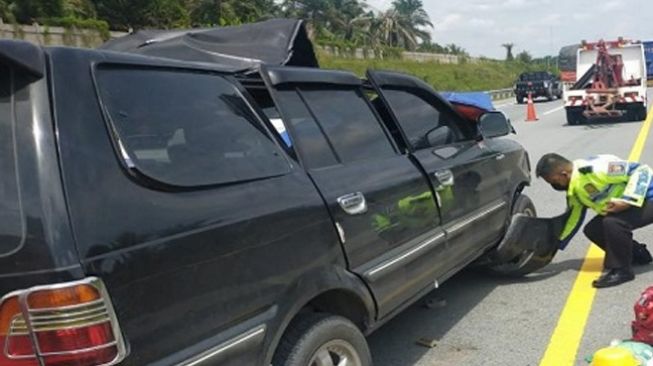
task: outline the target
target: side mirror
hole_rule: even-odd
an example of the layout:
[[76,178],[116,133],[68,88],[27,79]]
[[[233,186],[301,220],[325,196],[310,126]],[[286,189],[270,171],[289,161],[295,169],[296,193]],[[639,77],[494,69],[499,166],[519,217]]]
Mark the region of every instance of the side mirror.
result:
[[501,112],[497,111],[494,111],[483,114],[479,119],[479,128],[484,138],[489,138],[505,136],[515,131],[506,115]]

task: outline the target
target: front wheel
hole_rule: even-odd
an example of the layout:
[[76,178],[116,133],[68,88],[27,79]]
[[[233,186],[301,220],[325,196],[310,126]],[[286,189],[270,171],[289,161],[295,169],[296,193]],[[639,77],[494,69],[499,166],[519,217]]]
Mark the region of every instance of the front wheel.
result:
[[[506,263],[491,265],[487,267],[490,273],[505,276],[509,276],[514,277],[523,276],[535,270],[540,268],[539,262],[529,261],[534,255],[533,251],[525,250],[510,261]],[[532,217],[537,216],[535,207],[531,199],[527,196],[521,193],[514,202],[511,214],[523,214]],[[533,266],[537,266],[537,268],[533,268]]]
[[372,359],[368,346],[364,336],[358,328],[346,318],[322,313],[312,313],[301,315],[291,323],[282,338],[273,359],[272,366],[372,366]]

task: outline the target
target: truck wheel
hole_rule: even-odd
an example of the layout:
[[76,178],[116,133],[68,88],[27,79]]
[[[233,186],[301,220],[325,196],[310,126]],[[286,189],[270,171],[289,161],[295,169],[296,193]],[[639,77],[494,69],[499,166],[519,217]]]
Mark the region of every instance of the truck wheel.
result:
[[626,116],[629,121],[642,121],[646,119],[647,115],[647,113],[646,106],[642,104],[638,105],[634,105],[628,107]]
[[524,102],[524,96],[520,95],[517,95],[516,98],[516,102],[519,104],[523,104]]
[[[532,268],[529,265],[528,256],[532,257],[533,253],[531,251],[525,250],[511,261],[507,263],[492,265],[487,266],[488,271],[493,274],[505,276],[516,277],[523,276],[535,270],[540,268],[539,263],[531,263],[538,266],[537,268]],[[536,210],[534,205],[530,198],[523,194],[519,194],[513,204],[512,215],[519,213],[530,216],[536,216]],[[517,263],[523,263],[518,266]]]
[[272,366],[372,366],[372,358],[365,337],[353,323],[343,317],[320,313],[313,313],[302,315],[291,323],[281,340],[272,361]]
[[638,121],[642,121],[646,120],[647,116],[647,109],[645,105],[643,105],[638,108],[637,109],[637,115],[636,120]]
[[574,109],[576,108],[567,108],[566,111],[566,116],[568,124],[574,126],[574,125],[578,125],[582,123],[584,119],[584,117],[582,114],[582,110]]

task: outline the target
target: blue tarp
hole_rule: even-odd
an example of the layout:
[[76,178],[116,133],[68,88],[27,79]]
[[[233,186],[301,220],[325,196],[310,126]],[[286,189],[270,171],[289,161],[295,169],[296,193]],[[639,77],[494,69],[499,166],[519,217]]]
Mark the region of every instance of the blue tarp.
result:
[[441,95],[451,103],[462,104],[477,107],[483,109],[487,111],[491,111],[495,109],[493,105],[491,97],[487,93],[483,92],[442,92]]

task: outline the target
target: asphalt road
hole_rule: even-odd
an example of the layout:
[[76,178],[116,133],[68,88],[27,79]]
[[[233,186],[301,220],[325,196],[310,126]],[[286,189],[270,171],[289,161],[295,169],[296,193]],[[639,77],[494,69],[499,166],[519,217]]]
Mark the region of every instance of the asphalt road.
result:
[[[534,366],[540,364],[590,244],[582,234],[577,235],[565,251],[560,252],[549,266],[523,279],[511,280],[491,277],[475,271],[467,270],[455,276],[424,299],[435,299],[436,308],[426,308],[421,301],[409,308],[369,337],[369,341],[376,366],[455,366],[463,365],[502,366]],[[524,122],[525,106],[497,103],[498,108],[509,115],[517,131],[515,138],[529,151],[533,166],[546,152],[556,152],[571,158],[580,158],[607,152],[627,159],[644,122],[610,123],[586,126],[567,126],[561,101],[535,103],[540,120],[536,122]],[[630,335],[630,323],[634,316],[632,308],[640,293],[653,282],[653,265],[638,268],[636,280],[618,287],[598,290],[582,338],[574,365],[585,365],[584,357],[609,344],[612,339],[627,339]],[[558,215],[565,210],[564,194],[554,191],[541,180],[535,180],[525,192],[534,201],[539,215],[545,217]],[[643,150],[641,161],[653,166],[653,131]],[[636,231],[636,238],[653,246],[653,227]],[[437,346],[430,348],[416,344],[419,338],[434,340]]]

